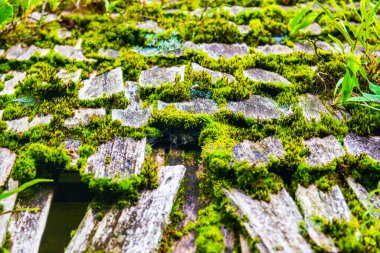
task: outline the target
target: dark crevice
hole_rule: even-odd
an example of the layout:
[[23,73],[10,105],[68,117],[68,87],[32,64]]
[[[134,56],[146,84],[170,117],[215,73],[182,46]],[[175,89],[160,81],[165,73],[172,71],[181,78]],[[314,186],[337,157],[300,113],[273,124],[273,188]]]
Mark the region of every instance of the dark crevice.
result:
[[62,173],[58,181],[55,185],[55,192],[53,202],[49,214],[46,227],[41,242],[39,252],[42,253],[63,253],[65,248],[69,244],[71,237],[70,235],[73,230],[77,229],[81,221],[85,214],[91,200],[93,199],[94,195],[85,184],[80,181],[80,175],[77,173]]

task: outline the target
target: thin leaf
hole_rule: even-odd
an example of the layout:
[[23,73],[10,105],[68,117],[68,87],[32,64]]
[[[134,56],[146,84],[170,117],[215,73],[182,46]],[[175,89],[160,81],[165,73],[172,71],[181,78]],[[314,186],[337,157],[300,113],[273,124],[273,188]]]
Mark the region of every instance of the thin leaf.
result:
[[370,201],[375,194],[380,193],[380,189],[376,189],[376,190],[371,191],[367,198],[368,201]]
[[105,6],[106,13],[107,12],[109,12],[109,6],[110,4],[108,0],[104,0]]
[[301,9],[301,10],[294,18],[290,20],[289,25],[288,25],[290,30],[294,30],[299,23],[300,23],[302,19],[306,14],[309,10],[310,12],[311,7],[308,6],[308,7]]
[[380,101],[380,95],[376,95],[363,92],[362,93],[363,97],[364,97],[370,100],[370,101],[379,103]]
[[351,4],[351,8],[355,13],[360,20],[361,17],[356,8],[355,4],[353,0],[349,0],[350,4]]
[[372,102],[371,100],[366,98],[362,96],[357,96],[359,97],[351,97],[345,101],[349,102]]
[[59,0],[49,0],[49,4],[52,10],[54,11],[58,9],[60,3]]
[[118,4],[124,2],[120,0],[116,1],[112,1],[109,5],[109,12],[112,12],[114,9]]
[[4,0],[0,0],[0,25],[4,24],[7,20],[9,20],[13,13],[13,7],[12,5],[7,2],[9,1]]
[[372,83],[370,83],[369,86],[370,90],[376,94],[380,95],[380,86],[378,85],[376,85]]
[[32,96],[24,96],[22,97],[13,99],[7,102],[8,103],[12,102],[17,103],[19,103],[25,106],[32,106],[36,103],[36,99]]
[[313,2],[304,8],[292,19],[290,21],[288,25],[289,30],[291,35],[294,34],[298,33],[301,29],[303,29],[307,27],[314,22],[316,18],[320,15],[320,12],[313,11],[313,12],[308,13],[311,9],[315,2]]
[[380,111],[380,108],[369,105],[365,103],[359,105],[364,106],[377,111]]
[[54,182],[54,180],[48,179],[35,179],[28,182],[13,190],[6,192],[1,193],[0,196],[0,200],[4,199],[11,196],[11,195],[16,194],[36,184],[46,182]]
[[342,42],[337,38],[330,34],[328,35],[340,48],[342,53],[344,54],[345,52],[344,46]]
[[340,79],[339,80],[336,84],[334,94],[335,97],[336,95],[336,94],[341,85],[342,85],[344,77],[343,79],[343,77]]

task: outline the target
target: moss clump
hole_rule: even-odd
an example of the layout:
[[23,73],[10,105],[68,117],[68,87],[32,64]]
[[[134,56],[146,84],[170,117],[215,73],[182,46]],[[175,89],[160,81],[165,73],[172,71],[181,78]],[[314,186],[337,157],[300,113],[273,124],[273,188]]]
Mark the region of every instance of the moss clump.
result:
[[350,113],[352,117],[349,120],[347,124],[350,130],[351,131],[361,135],[369,136],[370,135],[378,135],[380,134],[380,130],[378,126],[380,125],[380,112],[372,110],[368,108],[360,106],[349,106],[348,108]]
[[249,25],[250,31],[245,36],[244,42],[245,40],[249,45],[254,46],[260,45],[271,44],[274,42],[272,38],[272,35],[265,25],[261,20],[256,18],[257,19],[252,19],[249,21]]
[[7,128],[7,123],[0,119],[0,134],[4,133],[4,132]]
[[[127,178],[95,178],[94,173],[85,173],[84,171],[85,165],[82,160],[82,166],[80,173],[83,181],[88,184],[89,188],[97,192],[98,193],[97,197],[99,201],[110,203],[114,202],[119,203],[120,206],[130,205],[136,202],[139,198],[141,191],[147,189],[155,189],[158,185],[158,166],[153,163],[153,159],[147,158],[139,175],[134,174]],[[92,152],[88,147],[81,149],[81,154],[86,153],[87,155]]]
[[218,253],[223,251],[225,247],[224,241],[224,237],[220,230],[221,226],[221,222],[222,218],[218,211],[218,206],[212,203],[211,205],[203,209],[198,212],[198,217],[197,222],[195,227],[195,231],[197,236],[195,242],[196,248],[196,252],[202,253],[206,253],[213,252]]
[[243,190],[255,198],[269,200],[269,194],[278,192],[283,186],[283,182],[280,177],[273,173],[268,171],[268,166],[260,165],[255,166],[251,165],[246,162],[239,162],[233,161],[232,154],[232,148],[236,143],[229,135],[228,128],[229,127],[214,123],[206,127],[202,132],[200,136],[200,140],[205,147],[202,153],[203,162],[205,166],[205,171],[209,180],[217,181],[223,187],[235,187]]
[[269,202],[270,198],[269,194],[276,193],[281,190],[284,186],[282,179],[277,174],[269,172],[266,166],[262,165],[252,166],[245,162],[234,164],[233,168],[236,174],[237,189],[243,189],[250,194],[253,198],[267,200]]
[[139,97],[143,99],[151,102],[156,100],[160,100],[166,102],[173,102],[190,101],[190,89],[192,85],[190,82],[182,82],[176,81],[175,84],[163,84],[158,87],[141,87],[139,90]]
[[8,105],[3,111],[2,119],[5,120],[12,120],[28,116],[28,115],[30,112],[30,108],[23,106],[17,103],[12,103],[14,104],[8,104]]
[[150,120],[150,125],[157,128],[168,131],[176,130],[194,131],[200,132],[206,125],[210,123],[212,119],[209,115],[198,115],[186,112],[182,112],[177,110],[174,106],[169,106],[162,110],[154,112]]
[[[357,220],[349,221],[351,222],[338,220],[326,221],[316,218],[316,222],[317,221],[322,224],[320,226],[322,232],[332,237],[334,242],[341,251],[346,252],[377,252],[380,245],[380,234],[379,232],[380,224],[378,220],[371,218],[366,222],[361,224]],[[358,236],[358,231],[360,231],[360,236]]]
[[[218,18],[212,19],[205,19],[200,21],[200,24],[195,25],[194,23],[187,23],[188,27],[184,27],[180,30],[180,34],[183,30],[184,34],[185,40],[191,40],[196,43],[210,43],[214,42],[225,43],[229,44],[242,42],[242,37],[237,27],[225,20]],[[192,27],[192,29],[188,28]]]
[[17,180],[23,183],[33,179],[37,177],[48,178],[56,178],[59,174],[68,164],[70,160],[64,149],[60,148],[49,147],[43,144],[37,143],[33,143],[28,146],[23,150],[19,154],[15,163],[12,173],[12,177]]
[[106,108],[107,111],[110,111],[112,109],[124,109],[129,105],[129,101],[126,99],[125,94],[124,92],[120,92],[107,97],[105,96],[101,97],[103,98],[99,98],[92,100],[90,100],[80,101],[80,106],[94,108]]
[[16,92],[17,95],[23,94],[32,95],[38,99],[52,100],[54,98],[58,97],[71,96],[75,95],[76,84],[72,82],[66,84],[59,78],[53,73],[52,76],[48,81],[44,81],[40,77],[36,75],[26,78],[22,84],[18,86],[18,90]]
[[0,92],[4,90],[5,86],[5,82],[0,80]]
[[307,188],[309,185],[315,183],[319,190],[326,191],[331,191],[332,187],[339,183],[339,178],[336,172],[336,162],[327,165],[321,166],[309,166],[305,164],[301,163],[294,174],[292,183],[294,190],[297,189],[297,185],[298,183]]
[[284,117],[279,123],[280,127],[279,134],[285,138],[290,136],[294,138],[301,136],[305,139],[317,136],[320,137],[324,137],[330,135],[334,135],[339,139],[343,139],[348,132],[348,128],[345,122],[335,119],[332,115],[323,113],[319,121],[318,122],[314,121],[308,122],[304,117],[301,108],[295,107],[293,110],[293,115],[288,117]]
[[341,171],[343,175],[350,175],[357,181],[364,185],[367,189],[372,190],[376,189],[380,180],[380,162],[377,162],[370,158],[368,155],[364,154],[357,156],[346,154],[346,156],[340,159],[338,165],[339,170]]

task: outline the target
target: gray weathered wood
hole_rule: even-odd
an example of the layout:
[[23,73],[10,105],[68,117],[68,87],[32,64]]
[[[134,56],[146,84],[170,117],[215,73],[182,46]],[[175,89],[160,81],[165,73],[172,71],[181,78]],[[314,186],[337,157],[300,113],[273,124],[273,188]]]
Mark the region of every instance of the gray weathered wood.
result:
[[[369,196],[369,192],[360,184],[354,181],[353,178],[349,177],[347,179],[348,184],[354,192],[357,197],[364,207],[368,209],[371,205],[374,205],[374,208],[380,210],[380,196],[378,195],[373,195],[370,199]],[[380,219],[380,213],[376,212],[372,212],[372,216],[376,218]]]
[[285,152],[280,140],[272,137],[268,137],[258,142],[254,142],[247,140],[242,142],[233,147],[233,156],[236,161],[243,161],[245,160],[252,164],[264,164],[269,162],[270,157],[277,158],[283,158]]
[[91,100],[105,96],[108,97],[116,93],[122,92],[124,89],[123,75],[121,67],[118,67],[108,72],[103,74],[83,81],[84,85],[79,91],[79,99],[84,100]]
[[311,239],[319,246],[330,252],[337,252],[339,251],[333,242],[331,238],[323,234],[316,227],[312,220],[313,217],[317,216],[327,220],[339,219],[347,221],[351,219],[351,213],[342,193],[338,185],[336,185],[328,192],[323,192],[317,189],[315,185],[310,185],[307,189],[299,185],[296,194],[296,198],[303,210],[303,211],[308,229],[308,233]]
[[[13,78],[4,82],[4,88],[1,92],[0,90],[0,96],[3,95],[11,95],[15,93],[15,88],[19,82],[21,82],[25,79],[26,75],[26,73],[22,72],[12,71],[8,73],[8,74],[13,75]],[[0,75],[0,80],[3,81],[4,81],[7,74],[3,74]]]
[[106,110],[103,108],[95,108],[97,109],[91,108],[80,108],[75,110],[74,111],[74,116],[65,120],[64,125],[65,127],[70,128],[80,126],[84,126],[88,125],[91,119],[95,118],[104,119],[106,115]]
[[153,87],[168,83],[173,84],[174,84],[177,76],[178,76],[180,81],[184,81],[185,69],[185,65],[177,67],[176,66],[170,67],[160,67],[156,66],[146,70],[143,70],[140,75],[139,80],[139,86]]
[[16,205],[16,209],[25,208],[39,208],[39,211],[27,211],[17,212],[12,215],[8,228],[8,232],[10,233],[12,243],[11,252],[24,253],[38,253],[40,244],[47,220],[53,196],[53,188],[43,188],[30,198],[26,199],[21,199]]
[[198,98],[188,102],[169,103],[161,102],[163,101],[158,101],[158,105],[157,110],[161,110],[165,108],[170,105],[174,105],[178,110],[183,111],[199,114],[208,114],[212,115],[213,114],[219,110],[218,106],[213,100],[207,99],[202,99]]
[[255,82],[259,82],[268,83],[268,82],[277,83],[292,84],[287,79],[277,73],[265,70],[256,68],[251,68],[253,69],[248,69],[243,71],[244,76],[251,80]]
[[241,57],[245,56],[249,53],[249,49],[247,45],[245,43],[241,44],[229,44],[213,43],[209,44],[203,43],[204,44],[200,44],[200,48],[205,52],[212,58],[216,59],[216,60],[220,58],[220,57],[224,57],[228,59],[236,56]]
[[15,161],[16,157],[15,153],[14,153],[8,149],[4,148],[0,148],[0,187],[4,186],[4,185],[8,178],[10,174],[12,168]]
[[369,136],[371,137],[360,136],[353,133],[349,133],[344,139],[344,145],[348,153],[352,154],[353,155],[359,155],[365,153],[369,156],[376,161],[380,161],[380,137],[378,136]]
[[7,125],[7,130],[10,130],[17,133],[23,133],[32,128],[38,125],[50,124],[51,121],[53,117],[53,115],[48,115],[46,116],[36,116],[33,120],[29,122],[29,118],[28,117],[24,117],[22,118],[9,121],[6,121]]
[[315,137],[303,141],[305,145],[311,152],[310,156],[306,158],[306,163],[312,166],[318,166],[327,164],[332,162],[336,159],[345,155],[345,152],[342,146],[339,142],[334,136],[331,135],[323,138]]
[[303,218],[297,207],[297,206],[285,189],[282,189],[279,193],[270,195],[271,199],[270,202],[267,202],[253,199],[241,191],[233,188],[231,191],[224,190],[225,194],[230,200],[233,205],[237,207],[238,211],[238,215],[246,217],[244,225],[249,234],[252,238],[256,238],[257,236],[262,240],[257,245],[258,250],[261,252],[298,252],[302,253],[313,252],[310,246],[302,236],[298,230],[298,225],[303,219]]
[[293,49],[290,48],[284,45],[276,44],[274,45],[272,45],[258,46],[255,50],[260,53],[266,55],[275,54],[273,55],[289,54],[294,52]]
[[114,208],[109,209],[105,214],[104,218],[100,222],[96,219],[94,211],[90,208],[66,250],[66,253],[77,252],[84,252],[86,249],[90,251],[101,250],[108,252],[130,252],[137,253],[154,252],[158,247],[165,227],[169,222],[169,217],[173,204],[176,195],[185,172],[186,168],[180,164],[176,166],[168,166],[159,168],[159,185],[157,189],[145,191],[141,194],[140,199],[136,205],[119,210]]
[[285,115],[293,114],[291,108],[280,108],[274,100],[270,98],[265,97],[258,95],[252,95],[250,98],[245,100],[236,102],[232,101],[227,103],[226,109],[227,109],[236,114],[241,113],[246,117],[261,120],[265,120],[278,119],[282,116],[287,116]]
[[85,170],[86,173],[94,173],[95,178],[116,178],[120,179],[124,178],[128,178],[133,174],[139,175],[144,161],[145,154],[146,138],[139,140],[135,140],[131,138],[127,138],[117,137],[117,138],[100,146],[97,152],[89,157],[87,163]]

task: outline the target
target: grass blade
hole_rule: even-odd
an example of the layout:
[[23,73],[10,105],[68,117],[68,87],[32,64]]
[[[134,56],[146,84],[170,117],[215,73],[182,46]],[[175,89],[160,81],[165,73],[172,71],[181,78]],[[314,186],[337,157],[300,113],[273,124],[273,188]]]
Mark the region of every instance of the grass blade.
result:
[[39,183],[50,182],[54,182],[54,180],[48,179],[35,179],[28,182],[13,190],[6,192],[0,194],[0,200],[4,199],[11,196],[12,195],[20,192],[34,185]]

